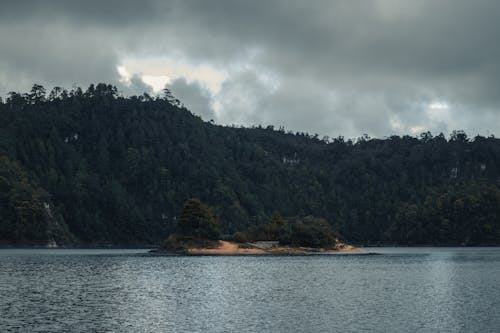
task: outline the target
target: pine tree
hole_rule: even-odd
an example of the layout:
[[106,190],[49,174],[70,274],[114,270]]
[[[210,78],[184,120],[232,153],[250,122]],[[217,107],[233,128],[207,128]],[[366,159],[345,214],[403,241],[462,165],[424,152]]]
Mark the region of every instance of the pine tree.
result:
[[177,226],[177,232],[180,236],[200,239],[217,240],[220,236],[220,223],[210,207],[199,200],[200,199],[193,198],[187,201],[184,206]]

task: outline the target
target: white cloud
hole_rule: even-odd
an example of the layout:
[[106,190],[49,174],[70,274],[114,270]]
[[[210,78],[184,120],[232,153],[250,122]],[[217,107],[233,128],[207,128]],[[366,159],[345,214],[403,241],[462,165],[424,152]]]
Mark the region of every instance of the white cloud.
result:
[[[171,57],[162,56],[160,57],[138,57],[123,59],[120,67],[125,69],[127,72],[141,75],[145,82],[152,85],[155,91],[161,90],[165,84],[169,83],[178,78],[183,78],[190,82],[196,81],[203,85],[213,94],[218,93],[223,82],[227,76],[222,70],[217,69],[212,66],[201,63],[199,64],[189,63],[186,58],[182,59]],[[163,83],[162,87],[158,86]]]
[[120,75],[120,82],[127,84],[127,85],[130,84],[130,80],[132,76],[127,70],[124,66],[117,66],[117,70],[119,75]]
[[446,103],[442,102],[433,102],[428,105],[429,109],[442,110],[450,108],[448,107],[450,106]]
[[152,87],[153,91],[157,93],[161,91],[165,88],[165,85],[171,82],[171,78],[169,76],[161,75],[143,75],[145,74],[141,75],[140,76],[143,81],[144,82]]

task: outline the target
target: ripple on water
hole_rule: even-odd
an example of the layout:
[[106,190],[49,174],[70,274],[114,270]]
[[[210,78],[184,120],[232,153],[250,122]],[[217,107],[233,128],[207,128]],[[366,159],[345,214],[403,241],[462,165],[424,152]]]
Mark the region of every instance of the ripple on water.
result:
[[242,257],[151,257],[134,250],[0,250],[0,331],[39,332],[152,332],[157,331],[180,332],[253,332],[257,331],[296,332],[496,332],[500,326],[500,248],[382,248],[369,250],[385,254],[380,256]]

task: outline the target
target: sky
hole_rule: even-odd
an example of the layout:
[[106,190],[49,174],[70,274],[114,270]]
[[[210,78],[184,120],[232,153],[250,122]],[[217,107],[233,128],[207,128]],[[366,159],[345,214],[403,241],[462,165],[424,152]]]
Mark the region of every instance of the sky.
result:
[[0,0],[0,96],[5,97],[9,91],[28,91],[35,82],[49,89],[57,85],[67,88],[101,82],[115,84],[123,95],[160,93],[165,86],[195,114],[219,124],[282,126],[288,130],[354,138],[365,134],[381,138],[393,135],[417,135],[426,131],[449,134],[454,129],[466,131],[470,136],[500,134],[500,19],[500,1],[476,0],[347,0],[343,1],[247,0],[152,0],[20,1]]

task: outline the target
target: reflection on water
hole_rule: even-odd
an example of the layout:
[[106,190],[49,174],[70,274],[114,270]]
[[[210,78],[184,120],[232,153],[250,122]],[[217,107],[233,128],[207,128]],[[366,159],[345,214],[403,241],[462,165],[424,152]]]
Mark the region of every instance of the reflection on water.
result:
[[329,255],[304,257],[150,257],[138,250],[0,250],[0,331],[43,332],[156,332],[253,332],[260,331],[295,332],[495,332],[500,326],[500,248],[373,248],[369,250],[385,254],[380,256]]

